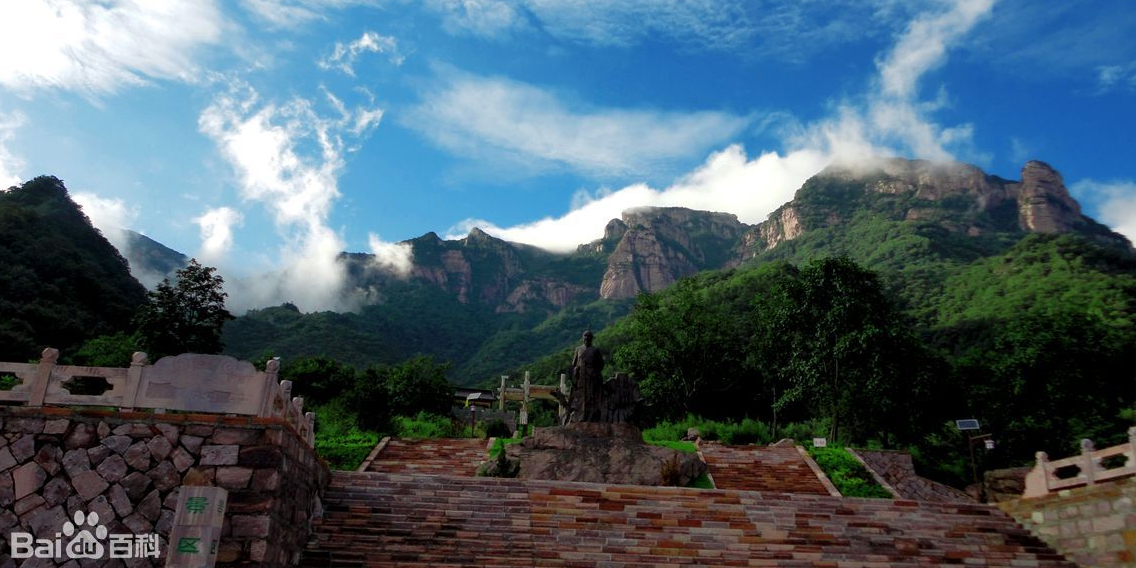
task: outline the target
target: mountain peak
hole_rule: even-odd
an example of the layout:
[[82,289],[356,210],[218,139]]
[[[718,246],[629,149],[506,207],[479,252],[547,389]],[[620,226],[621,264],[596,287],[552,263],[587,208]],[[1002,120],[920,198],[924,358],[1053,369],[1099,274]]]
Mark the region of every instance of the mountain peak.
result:
[[846,225],[865,213],[892,222],[909,222],[940,226],[950,232],[976,236],[988,233],[1080,233],[1107,243],[1129,245],[1126,239],[1082,214],[1079,204],[1071,197],[1059,173],[1047,163],[1035,160],[1027,162],[1021,170],[1021,181],[1011,181],[986,173],[976,166],[959,162],[938,162],[889,158],[859,166],[843,164],[831,166],[807,181],[791,200],[743,238],[741,259],[751,258],[785,241],[792,240],[809,231]]
[[1024,165],[1021,171],[1021,181],[1017,186],[1021,228],[1034,232],[1045,233],[1070,232],[1083,223],[1084,218],[1078,203],[1072,198],[1063,182],[1061,175],[1047,163],[1035,160],[1031,160]]

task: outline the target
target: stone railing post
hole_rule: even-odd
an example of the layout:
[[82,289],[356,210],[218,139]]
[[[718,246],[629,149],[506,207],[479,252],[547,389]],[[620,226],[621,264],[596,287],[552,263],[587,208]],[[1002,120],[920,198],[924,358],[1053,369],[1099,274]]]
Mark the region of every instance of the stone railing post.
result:
[[1023,498],[1031,498],[1044,496],[1049,493],[1050,481],[1050,476],[1047,453],[1043,451],[1036,452],[1036,464],[1026,475]]
[[523,398],[521,411],[519,416],[522,427],[527,427],[529,421],[528,419],[530,403],[530,395],[531,389],[530,374],[527,370],[524,375],[523,390]]
[[1093,442],[1088,439],[1082,439],[1081,444],[1083,465],[1081,466],[1082,472],[1085,476],[1087,485],[1095,485],[1096,470],[1097,466],[1093,456],[1094,448]]
[[1134,426],[1129,428],[1128,433],[1128,449],[1126,453],[1127,460],[1125,465],[1130,468],[1136,468],[1136,426]]
[[508,375],[501,375],[501,384],[499,394],[499,411],[504,411],[505,407],[505,396],[507,385]]
[[43,350],[27,405],[30,407],[38,407],[43,406],[50,381],[52,371],[56,365],[59,355],[59,350],[50,347]]
[[276,393],[281,387],[278,383],[278,375],[280,366],[279,357],[269,360],[266,364],[264,385],[262,391],[262,395],[260,416],[267,417],[271,417],[273,413],[274,401]]
[[316,416],[314,412],[308,412],[304,414],[306,433],[305,437],[308,444],[314,448],[315,436],[314,428]]
[[[559,378],[560,382],[559,388],[561,393],[567,398],[567,378],[566,374],[560,374]],[[563,425],[567,410],[564,405],[558,401],[558,413],[559,423]]]
[[135,352],[132,356],[131,367],[128,369],[126,382],[124,388],[121,411],[134,411],[137,398],[137,393],[140,387],[144,369],[149,362],[147,353],[142,352]]

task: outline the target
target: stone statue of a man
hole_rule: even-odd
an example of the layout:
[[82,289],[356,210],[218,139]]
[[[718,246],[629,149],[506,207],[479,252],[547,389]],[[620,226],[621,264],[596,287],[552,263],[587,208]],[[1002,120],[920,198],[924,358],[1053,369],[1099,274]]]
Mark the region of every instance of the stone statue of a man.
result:
[[575,351],[572,363],[572,378],[568,422],[600,422],[603,418],[603,377],[602,373],[604,362],[602,354],[598,348],[592,345],[594,334],[588,329],[582,336],[584,344]]

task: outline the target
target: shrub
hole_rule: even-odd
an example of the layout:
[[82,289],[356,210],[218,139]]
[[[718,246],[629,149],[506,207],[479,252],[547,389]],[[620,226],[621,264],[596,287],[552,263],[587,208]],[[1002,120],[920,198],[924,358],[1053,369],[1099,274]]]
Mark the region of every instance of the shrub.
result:
[[506,423],[499,419],[495,419],[484,424],[485,436],[487,438],[507,438],[512,436],[512,432]]
[[378,434],[371,432],[355,431],[348,434],[331,437],[316,437],[316,451],[328,464],[333,470],[356,470],[377,444],[379,439]]
[[843,448],[835,447],[826,447],[820,448],[812,447],[807,450],[843,496],[850,497],[894,498],[889,492],[877,483],[864,466]]
[[738,422],[708,420],[692,415],[687,415],[684,419],[674,422],[665,421],[643,431],[644,439],[648,441],[673,441],[682,440],[690,428],[697,428],[701,439],[709,441],[720,441],[727,444],[766,444],[773,441],[770,428],[762,422],[748,418]]
[[468,427],[455,427],[451,418],[422,411],[413,417],[401,416],[394,418],[394,425],[397,436],[411,438],[438,438],[455,437],[456,431],[463,430],[468,431]]
[[504,452],[506,446],[516,443],[519,443],[523,440],[516,438],[497,438],[490,450],[489,455],[490,458],[495,458]]
[[[821,437],[825,437],[829,430],[827,419],[815,419],[806,422],[798,423],[790,423],[785,425],[780,428],[777,434],[777,439],[790,438],[804,445],[808,445],[812,438]],[[838,444],[837,440],[827,440],[831,444]]]

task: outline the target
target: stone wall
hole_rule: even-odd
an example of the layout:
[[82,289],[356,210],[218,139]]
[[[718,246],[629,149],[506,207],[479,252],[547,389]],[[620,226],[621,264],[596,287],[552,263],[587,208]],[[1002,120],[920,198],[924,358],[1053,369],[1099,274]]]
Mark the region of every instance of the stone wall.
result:
[[[160,414],[52,408],[0,407],[0,535],[20,531],[51,539],[76,511],[95,512],[110,534],[159,534],[161,555],[158,559],[124,561],[127,566],[164,566],[167,542],[181,485],[214,485],[228,489],[229,497],[217,565],[293,566],[308,538],[312,513],[330,474],[326,466],[288,423],[278,418],[237,417],[197,414]],[[0,567],[21,565],[10,557],[8,538],[0,542]],[[26,560],[24,566],[51,566],[51,561]],[[124,565],[122,560],[109,560],[107,566]]]
[[1043,497],[1003,502],[997,505],[1051,546],[1079,565],[1085,567],[1136,567],[1136,476],[1121,480],[1064,490]]
[[968,503],[975,502],[974,498],[961,491],[918,475],[915,470],[911,455],[907,452],[883,450],[849,449],[850,453],[859,458],[864,465],[881,480],[886,487],[899,498],[923,501]]

